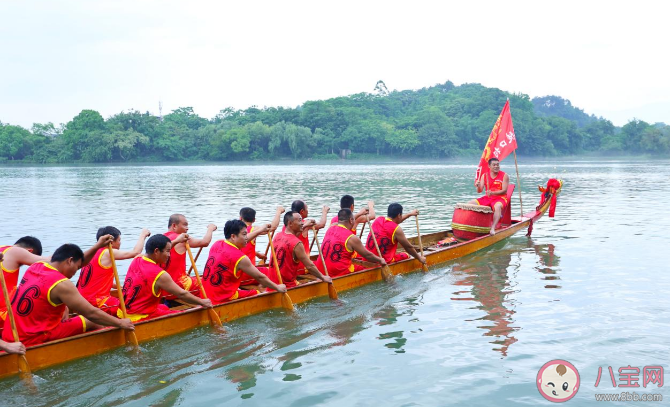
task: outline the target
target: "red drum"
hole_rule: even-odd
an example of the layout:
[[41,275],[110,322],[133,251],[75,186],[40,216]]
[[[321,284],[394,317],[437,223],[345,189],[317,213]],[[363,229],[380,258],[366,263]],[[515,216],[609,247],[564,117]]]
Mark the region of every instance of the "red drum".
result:
[[459,239],[470,240],[490,233],[490,229],[493,221],[493,212],[491,208],[487,206],[474,205],[470,204],[456,204],[453,215],[451,226],[455,237]]

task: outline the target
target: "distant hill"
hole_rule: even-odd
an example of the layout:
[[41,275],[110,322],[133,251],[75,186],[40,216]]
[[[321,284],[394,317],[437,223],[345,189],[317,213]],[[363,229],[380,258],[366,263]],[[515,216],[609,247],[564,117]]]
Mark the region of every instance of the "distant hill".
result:
[[598,120],[596,116],[587,114],[581,109],[573,106],[570,101],[559,96],[551,95],[550,96],[536,97],[532,99],[535,113],[541,117],[555,116],[564,118],[575,122],[579,127],[583,127]]

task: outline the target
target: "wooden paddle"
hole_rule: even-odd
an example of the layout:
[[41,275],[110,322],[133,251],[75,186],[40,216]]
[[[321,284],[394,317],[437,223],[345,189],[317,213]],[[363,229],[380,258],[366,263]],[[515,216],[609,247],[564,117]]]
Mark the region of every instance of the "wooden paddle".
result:
[[[319,233],[313,228],[312,228],[314,232],[315,232],[314,237],[311,243],[309,248],[309,252],[306,254],[309,256],[316,241],[316,235]],[[318,247],[318,244],[317,245]]]
[[203,249],[203,247],[200,247],[195,257],[195,259],[192,263],[189,269],[188,274],[189,276],[193,270],[195,266],[194,266],[198,259]]
[[[197,269],[196,262],[194,258],[189,244],[185,241],[185,246],[191,262],[191,266],[194,270],[194,273],[203,299],[207,299],[207,296]],[[219,316],[213,308],[207,309],[210,321],[212,325],[224,331],[225,331]]]
[[365,227],[367,223],[367,222],[363,224],[362,227],[359,237],[360,238],[362,238],[363,233],[365,229]]
[[[278,260],[274,249],[274,245],[272,243],[274,232],[272,232],[269,237],[269,245],[274,263],[278,279],[278,284],[283,284],[283,282],[279,268],[278,264]],[[294,313],[295,309],[293,303],[288,293],[283,293],[282,300],[282,306],[286,309]]]
[[[318,231],[313,228],[314,238],[316,242],[319,255],[321,259],[324,270],[325,275],[328,276],[327,265],[326,267],[325,259],[322,252],[320,244],[318,240]],[[328,283],[328,293],[330,298],[334,300],[338,300],[338,295],[333,283]]]
[[[14,342],[20,342],[19,336],[17,330],[12,308],[7,287],[4,276],[4,272],[0,270],[0,282],[2,286],[3,295],[7,310],[7,317],[9,318],[13,336],[14,338]],[[25,355],[17,355],[18,359],[17,361],[20,377],[25,380],[30,387],[34,387],[34,384],[31,371],[27,359]]]
[[[415,219],[416,221],[417,234],[420,250],[421,256],[424,257],[423,246],[422,244],[420,231],[418,217],[418,213]],[[424,272],[429,272],[428,268],[426,264],[422,264],[422,268]]]
[[[119,301],[119,308],[122,313],[122,318],[127,318],[127,313],[125,304],[123,296],[122,287],[123,287],[120,283],[117,267],[115,261],[112,244],[111,241],[108,245],[108,249],[111,261],[116,284],[117,288],[117,294]],[[131,343],[134,347],[137,352],[140,352],[138,341],[136,335],[134,331],[127,331],[123,330],[126,337],[126,341]]]
[[[388,282],[393,281],[393,275],[390,271],[388,265],[384,265],[386,266],[382,266],[382,276],[384,280]],[[377,251],[379,257],[383,259],[383,257],[379,248],[374,231],[371,225],[369,225],[369,229],[371,234],[372,234],[373,241]],[[366,216],[366,224],[369,224],[369,218],[370,217]]]

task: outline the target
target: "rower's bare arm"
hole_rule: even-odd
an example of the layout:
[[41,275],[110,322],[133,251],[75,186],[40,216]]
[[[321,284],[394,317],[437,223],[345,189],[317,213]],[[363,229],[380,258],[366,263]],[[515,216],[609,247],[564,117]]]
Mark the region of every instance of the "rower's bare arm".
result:
[[134,331],[134,327],[129,319],[119,319],[109,315],[88,303],[79,293],[77,289],[71,281],[66,280],[53,287],[50,294],[50,301],[56,304],[63,303],[71,310],[81,315],[92,322],[99,325],[106,326],[112,326]]
[[194,295],[178,286],[167,273],[162,273],[156,281],[156,287],[175,296],[179,299],[193,305],[199,305],[206,308],[212,308],[212,302],[208,299],[204,299],[194,296]]
[[207,247],[211,243],[213,232],[217,230],[217,226],[213,224],[209,224],[207,227],[207,231],[203,238],[197,239],[190,236],[188,240],[190,247],[200,248],[198,247]]
[[6,252],[3,260],[2,260],[4,268],[10,270],[14,270],[18,269],[22,265],[31,265],[37,262],[44,261],[49,262],[52,256],[38,256],[23,248],[19,247],[14,247]]
[[286,287],[284,284],[278,285],[273,282],[264,274],[257,269],[251,262],[248,257],[245,256],[238,265],[238,269],[245,273],[260,283],[265,287],[281,292],[286,292]]
[[425,257],[421,256],[416,250],[413,246],[408,240],[404,233],[404,231],[400,228],[398,228],[395,233],[396,240],[400,243],[407,253],[421,262],[425,264],[426,260]]
[[407,219],[412,216],[418,216],[419,212],[417,209],[415,209],[403,215],[402,214],[402,218],[401,223],[405,221]]
[[0,340],[0,350],[4,351],[10,354],[18,354],[22,355],[25,354],[26,350],[25,346],[20,342],[6,342],[2,340]]
[[[140,234],[135,246],[132,251],[125,251],[118,249],[114,249],[114,256],[115,260],[121,260],[130,259],[135,257],[141,254],[147,237],[151,235],[150,231],[147,229],[143,229]],[[103,262],[107,264],[107,265],[111,265],[111,260],[109,256],[105,251],[105,255],[103,257]]]
[[270,232],[271,228],[271,224],[266,224],[256,227],[255,226],[253,231],[247,235],[247,241],[251,241],[255,239],[256,237],[260,235],[264,235]]
[[277,228],[280,222],[281,216],[281,214],[285,212],[285,208],[282,206],[278,206],[276,210],[275,216],[271,222],[271,231],[274,232]]
[[383,258],[377,256],[371,252],[367,250],[361,240],[355,235],[354,235],[348,239],[347,244],[348,249],[354,251],[369,261],[383,265],[387,265]]
[[317,230],[321,229],[326,226],[327,220],[327,216],[330,210],[330,208],[326,205],[324,205],[322,209],[322,214],[320,219],[318,223],[316,223],[313,227]]
[[331,282],[333,280],[328,276],[324,276],[316,267],[307,254],[301,242],[295,246],[294,251],[294,255],[297,260],[303,263],[310,274],[311,274],[323,281],[327,282]]
[[84,258],[81,267],[88,265],[88,264],[99,249],[107,246],[108,244],[113,242],[114,240],[113,236],[109,234],[100,237],[96,244],[84,252]]

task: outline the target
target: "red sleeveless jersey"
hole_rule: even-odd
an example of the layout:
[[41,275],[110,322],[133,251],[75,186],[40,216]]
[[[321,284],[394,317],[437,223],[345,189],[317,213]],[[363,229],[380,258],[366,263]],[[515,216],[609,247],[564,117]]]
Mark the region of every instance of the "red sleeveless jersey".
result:
[[110,291],[113,285],[114,277],[112,266],[104,267],[101,263],[101,258],[108,249],[106,247],[98,250],[88,265],[82,268],[77,284],[78,291],[88,302],[97,307],[97,298],[106,297],[110,295]]
[[208,259],[204,270],[202,283],[206,293],[211,300],[215,303],[220,303],[232,300],[237,298],[240,283],[246,275],[238,269],[239,262],[243,260],[246,255],[233,244],[225,240],[219,240],[213,244],[210,250]]
[[277,263],[279,267],[281,276],[284,282],[291,282],[297,279],[298,275],[302,274],[302,263],[299,261],[295,261],[293,257],[294,247],[302,241],[299,238],[292,234],[283,231],[275,235],[273,242],[274,247],[277,258]]
[[134,258],[128,269],[123,287],[123,292],[124,300],[129,318],[134,321],[141,319],[155,312],[161,300],[161,291],[156,285],[158,278],[166,271],[152,260],[143,256]]
[[[378,217],[372,224],[371,226],[375,234],[378,246],[384,260],[388,263],[392,262],[396,252],[398,244],[397,240],[395,238],[395,233],[399,225],[394,222],[388,217]],[[369,233],[366,244],[366,248],[372,253],[377,254],[377,250],[372,239],[372,233]]]
[[[330,227],[326,233],[322,245],[322,252],[324,257],[328,272],[331,277],[335,277],[349,273],[354,271],[354,267],[352,263],[352,259],[354,252],[348,249],[346,245],[349,239],[355,235],[352,231],[339,223]],[[322,258],[320,256],[316,263],[317,268],[324,274]]]
[[[11,304],[20,340],[28,345],[45,342],[48,333],[58,327],[61,321],[66,305],[53,303],[50,297],[51,290],[58,284],[68,279],[55,268],[46,262],[37,262],[30,266],[23,277]],[[3,340],[13,342],[14,340],[10,323],[7,317],[3,333]]]
[[[16,289],[18,283],[19,269],[11,270],[6,269],[3,263],[0,261],[0,267],[4,276],[7,287],[8,292],[11,299],[13,291]],[[6,311],[7,307],[5,303],[4,296],[0,296],[0,313],[4,313]],[[0,246],[0,253],[4,254],[15,246],[9,245],[7,246]]]
[[[165,266],[165,270],[171,277],[175,282],[179,282],[186,274],[186,261],[187,253],[185,252],[181,254],[177,253],[175,249],[176,245],[172,245],[170,253],[170,258]],[[178,233],[170,231],[163,234],[171,240],[176,239],[179,235]]]
[[[246,242],[248,243],[241,249],[240,249],[244,254],[248,256],[254,266],[256,263],[256,240],[254,239]],[[253,225],[248,225],[247,228],[247,233],[249,234],[254,231]]]
[[490,172],[488,175],[488,181],[486,184],[487,189],[488,189],[493,192],[494,191],[498,191],[502,190],[503,182],[505,174],[503,171],[499,171],[497,176],[494,178],[490,178]]

